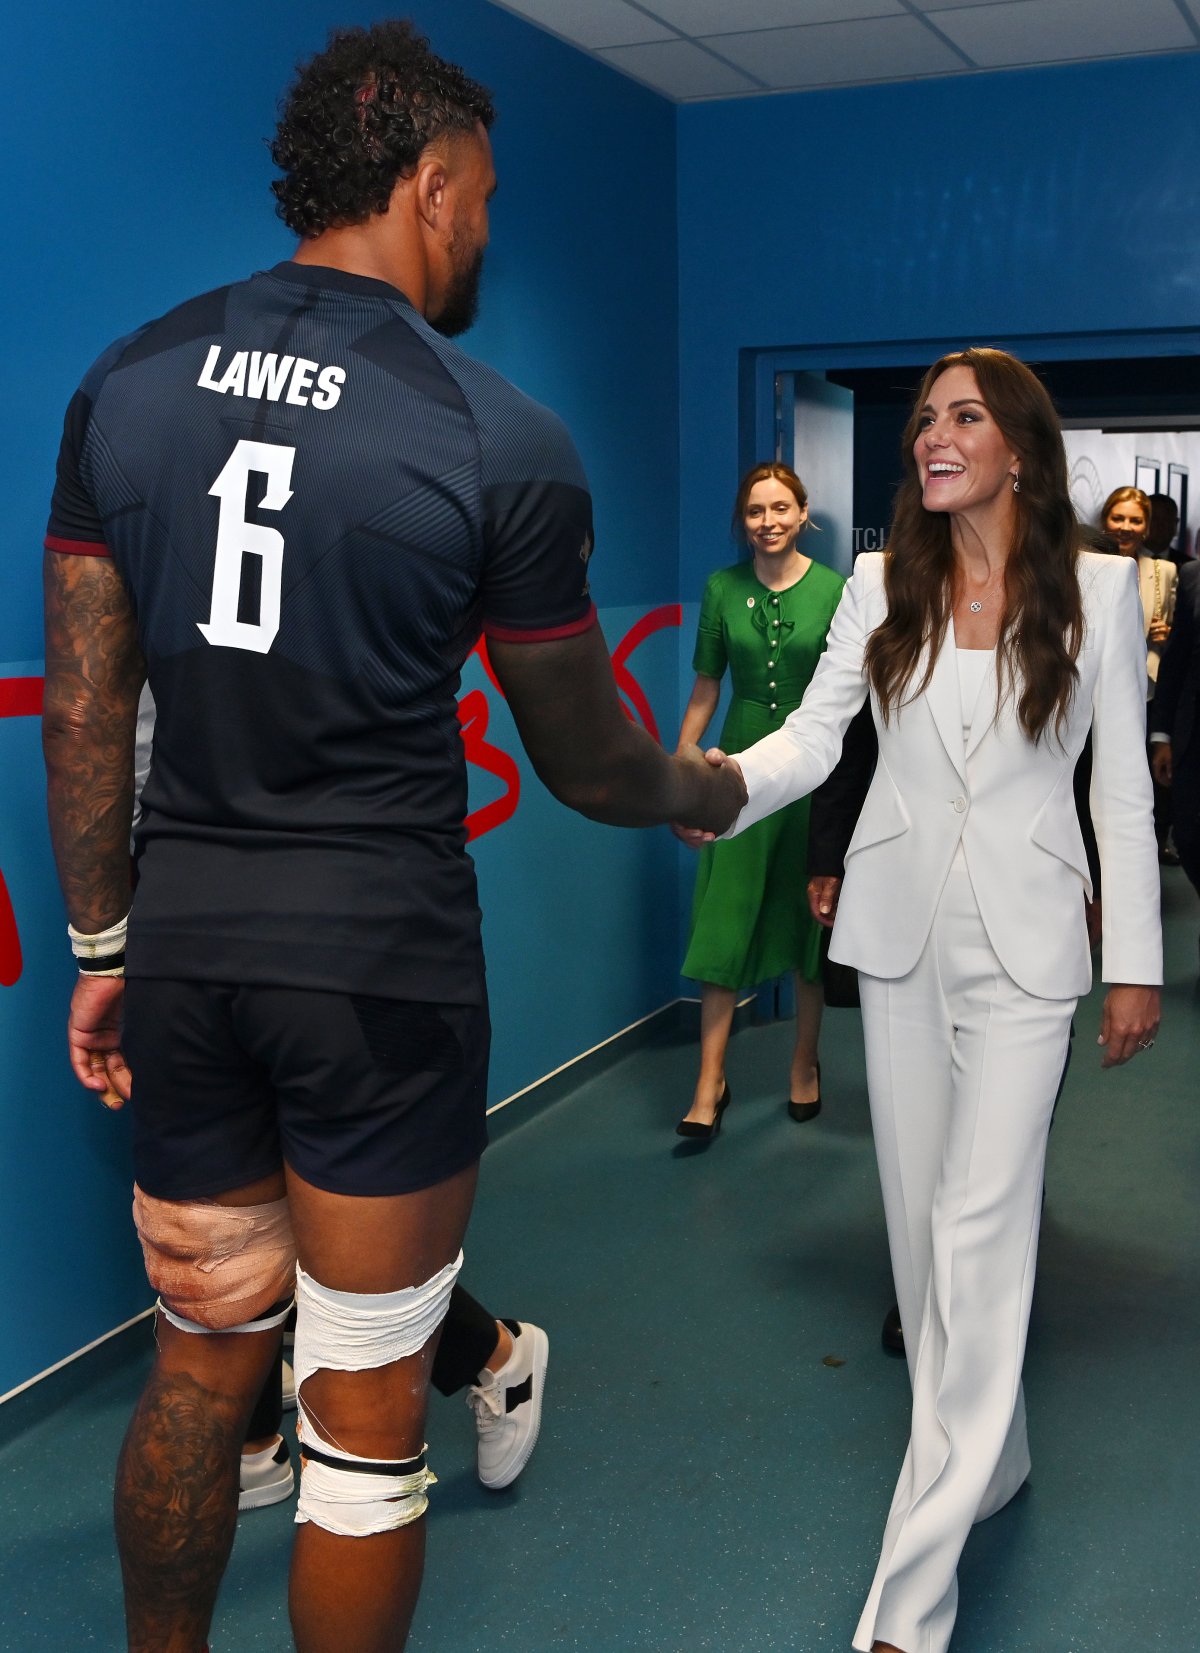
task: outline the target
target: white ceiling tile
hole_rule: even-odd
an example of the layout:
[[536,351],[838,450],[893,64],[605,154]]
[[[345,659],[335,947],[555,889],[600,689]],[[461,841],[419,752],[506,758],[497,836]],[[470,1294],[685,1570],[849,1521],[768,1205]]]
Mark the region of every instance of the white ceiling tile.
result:
[[999,0],[995,3],[929,12],[930,21],[983,68],[1125,55],[1196,47],[1196,38],[1172,0],[1041,0]]
[[1200,33],[1189,20],[1200,19],[1200,0],[909,0],[491,0],[496,5],[554,33],[678,100],[875,82],[972,71],[1200,48]]
[[962,58],[911,15],[896,17],[716,37],[711,44],[724,56],[774,89],[864,82],[963,71]]
[[501,7],[549,30],[574,43],[589,49],[673,39],[675,34],[672,28],[651,18],[643,11],[621,0],[528,0],[495,0]]
[[691,37],[817,23],[845,21],[861,17],[902,14],[907,9],[901,0],[640,0],[646,9]]
[[643,81],[672,98],[680,100],[751,93],[760,89],[753,81],[689,41],[677,39],[672,41],[614,48],[597,54],[605,61]]

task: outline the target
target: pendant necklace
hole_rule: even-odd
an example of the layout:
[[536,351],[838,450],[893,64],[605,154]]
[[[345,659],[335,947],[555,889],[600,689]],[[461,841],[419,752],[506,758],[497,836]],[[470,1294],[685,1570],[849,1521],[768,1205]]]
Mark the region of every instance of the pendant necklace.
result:
[[983,595],[975,599],[967,599],[965,591],[957,597],[956,602],[962,603],[971,615],[979,615],[984,611],[985,605],[994,601],[997,594],[995,589],[991,588],[991,581],[984,583]]

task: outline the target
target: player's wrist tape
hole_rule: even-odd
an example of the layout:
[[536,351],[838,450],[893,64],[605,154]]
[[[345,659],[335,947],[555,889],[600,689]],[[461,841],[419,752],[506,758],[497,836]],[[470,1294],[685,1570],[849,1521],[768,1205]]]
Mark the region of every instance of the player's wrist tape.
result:
[[110,927],[93,934],[82,933],[68,924],[68,934],[73,954],[81,973],[96,976],[119,976],[124,975],[128,914]]

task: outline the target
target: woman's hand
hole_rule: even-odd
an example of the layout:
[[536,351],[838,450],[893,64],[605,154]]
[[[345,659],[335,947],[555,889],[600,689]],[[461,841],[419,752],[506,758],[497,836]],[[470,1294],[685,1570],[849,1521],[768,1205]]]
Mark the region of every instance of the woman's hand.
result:
[[836,915],[842,879],[838,877],[823,876],[809,879],[806,888],[810,913],[814,920],[823,927],[832,928]]
[[1158,645],[1165,644],[1169,639],[1171,628],[1170,624],[1162,619],[1153,619],[1150,625],[1147,638],[1147,642]]
[[1098,1043],[1107,1049],[1100,1065],[1105,1068],[1123,1064],[1139,1052],[1150,1049],[1154,1042],[1161,1018],[1161,994],[1157,987],[1130,985],[1114,985],[1109,989],[1104,1002]]
[[683,844],[694,850],[698,850],[708,843],[715,841],[715,835],[698,830],[685,827],[677,823],[671,823],[670,830]]

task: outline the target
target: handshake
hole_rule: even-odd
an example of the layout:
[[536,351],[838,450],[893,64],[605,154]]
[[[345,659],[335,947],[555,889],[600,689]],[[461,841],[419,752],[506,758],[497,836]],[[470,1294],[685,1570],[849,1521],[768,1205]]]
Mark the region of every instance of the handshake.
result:
[[679,747],[675,755],[675,761],[680,771],[681,794],[684,805],[672,820],[672,830],[681,841],[696,850],[729,829],[746,803],[748,795],[741,769],[737,761],[714,746],[702,753],[698,745],[686,744]]

